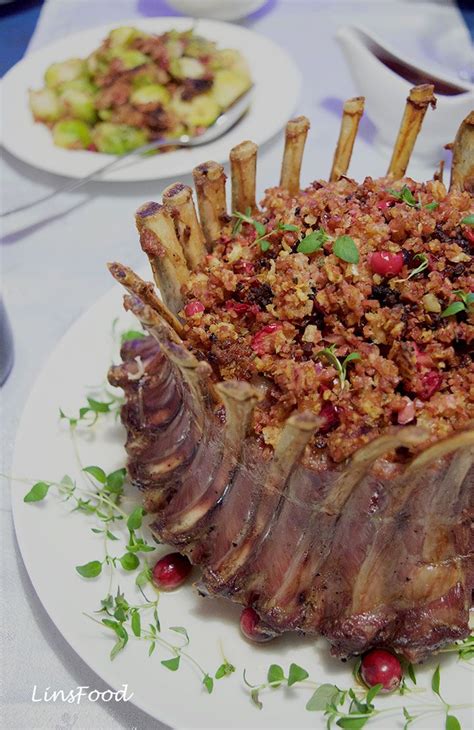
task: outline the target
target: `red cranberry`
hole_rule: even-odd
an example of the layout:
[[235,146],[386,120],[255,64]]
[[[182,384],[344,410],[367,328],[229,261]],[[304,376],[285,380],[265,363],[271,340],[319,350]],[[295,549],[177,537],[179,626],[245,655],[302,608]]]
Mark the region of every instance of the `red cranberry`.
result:
[[431,356],[419,348],[419,346],[414,342],[413,342],[416,358],[416,365],[419,370],[424,367],[431,367],[433,363],[432,362]]
[[393,253],[385,251],[379,251],[372,254],[369,262],[371,267],[374,272],[382,276],[394,275],[399,274],[403,267],[404,263],[403,253]]
[[259,355],[263,355],[267,350],[267,344],[266,342],[267,336],[274,334],[282,328],[282,324],[278,322],[275,322],[265,326],[253,336],[251,343],[252,349]]
[[377,208],[383,212],[384,212],[389,208],[392,206],[393,200],[394,199],[381,199],[377,204]]
[[97,146],[93,143],[92,143],[88,145],[87,150],[94,152],[97,152],[98,150]]
[[340,422],[338,411],[335,405],[330,401],[325,402],[320,411],[319,416],[323,419],[323,423],[320,427],[320,433],[324,434],[328,432],[337,426]]
[[463,237],[469,241],[471,245],[474,245],[474,230],[471,228],[464,228],[463,231]]
[[163,590],[172,590],[182,585],[188,576],[192,568],[191,564],[186,557],[177,552],[168,554],[159,560],[158,560],[153,569],[153,581],[157,587]]
[[396,656],[390,652],[382,649],[374,649],[365,654],[362,660],[360,668],[360,673],[363,681],[369,687],[379,684],[383,686],[382,692],[393,692],[399,685],[403,675],[403,671],[400,662]]
[[204,311],[205,309],[204,305],[200,301],[196,300],[191,300],[193,301],[188,302],[184,308],[184,312],[187,317],[191,317],[195,315]]
[[240,619],[240,628],[245,637],[252,641],[263,642],[271,640],[274,637],[264,629],[261,624],[260,618],[255,610],[251,607],[247,607],[242,611]]
[[227,310],[234,311],[238,314],[244,314],[248,312],[250,308],[250,304],[239,302],[232,300],[228,300],[225,305]]
[[434,393],[439,390],[442,382],[442,376],[437,370],[431,370],[425,374],[421,378],[421,387],[417,394],[421,400],[429,400]]

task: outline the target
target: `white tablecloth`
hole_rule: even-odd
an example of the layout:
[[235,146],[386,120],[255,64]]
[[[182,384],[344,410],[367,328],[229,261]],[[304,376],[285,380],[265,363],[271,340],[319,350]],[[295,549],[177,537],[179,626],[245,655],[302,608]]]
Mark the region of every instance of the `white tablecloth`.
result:
[[[2,290],[15,333],[16,362],[12,374],[2,390],[1,426],[2,472],[9,473],[16,427],[25,400],[37,373],[63,333],[80,314],[112,284],[104,262],[115,258],[135,267],[143,261],[134,228],[133,211],[143,200],[156,199],[168,181],[153,183],[117,184],[95,183],[35,214],[25,231],[26,217],[20,230],[7,229],[2,249]],[[82,685],[105,690],[103,682],[79,659],[53,625],[35,594],[19,557],[12,525],[7,482],[3,479],[1,494],[1,595],[2,639],[0,659],[2,682],[1,728],[29,730],[40,728],[103,730],[111,728],[164,728],[130,703],[115,705],[84,703],[77,705],[31,703],[33,686],[69,689]],[[325,141],[325,134],[335,140],[338,120],[335,110],[340,108],[340,100],[356,94],[341,54],[332,38],[335,27],[346,22],[360,22],[383,32],[385,15],[395,4],[389,1],[271,0],[264,11],[245,23],[290,49],[304,76],[305,92],[298,110],[312,118],[313,126],[306,153],[303,180],[325,176],[330,168],[332,151]],[[30,46],[32,50],[68,33],[106,22],[118,22],[127,18],[171,13],[160,0],[47,0]],[[5,154],[1,183],[5,207],[35,198],[62,183],[61,179],[34,169]],[[351,171],[355,177],[384,173],[387,160],[369,144],[372,131],[370,119],[363,120]],[[259,192],[278,179],[282,143],[280,138],[264,146],[259,154]],[[427,13],[413,1],[397,3],[401,14]],[[315,48],[324,50],[327,66],[315,67]],[[399,41],[416,53],[416,39],[407,34]],[[410,169],[414,176],[431,174],[417,162]],[[453,23],[461,22],[453,7]]]

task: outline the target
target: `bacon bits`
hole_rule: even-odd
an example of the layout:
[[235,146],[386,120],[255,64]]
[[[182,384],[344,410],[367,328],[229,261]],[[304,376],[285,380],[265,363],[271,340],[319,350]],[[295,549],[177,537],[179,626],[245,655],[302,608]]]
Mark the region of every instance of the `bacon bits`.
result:
[[340,418],[336,407],[333,403],[328,401],[329,402],[325,402],[320,411],[319,417],[323,419],[323,422],[319,430],[321,434],[326,434],[337,426],[338,426],[340,422]]
[[414,402],[410,399],[406,397],[405,400],[405,404],[398,412],[397,421],[400,425],[404,425],[414,420],[415,416],[415,407]]
[[264,326],[261,330],[256,333],[252,339],[251,344],[252,349],[259,355],[262,355],[269,351],[273,338],[270,337],[282,329],[282,323],[277,322]]
[[417,394],[421,400],[426,401],[430,399],[434,393],[438,391],[441,385],[442,381],[442,377],[439,371],[431,370],[425,374],[421,378],[421,387]]
[[400,273],[404,264],[403,253],[393,253],[385,251],[379,251],[373,253],[370,257],[369,264],[374,273],[384,276],[395,275]]

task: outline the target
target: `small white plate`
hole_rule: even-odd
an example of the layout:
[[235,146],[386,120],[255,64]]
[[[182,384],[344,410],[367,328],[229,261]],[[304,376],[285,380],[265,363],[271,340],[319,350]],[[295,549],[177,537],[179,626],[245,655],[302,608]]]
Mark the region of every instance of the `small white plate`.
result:
[[[262,692],[263,709],[259,711],[250,701],[242,676],[244,668],[251,683],[264,682],[269,665],[277,662],[287,671],[292,661],[305,668],[316,683],[335,683],[343,689],[352,686],[351,662],[344,664],[330,657],[329,646],[324,640],[303,639],[291,634],[261,646],[243,641],[238,629],[239,608],[228,601],[201,599],[190,585],[161,597],[159,610],[164,637],[174,639],[169,626],[185,626],[191,638],[189,653],[211,674],[222,663],[222,651],[237,670],[230,677],[216,680],[212,696],[203,690],[199,674],[189,662],[183,661],[178,672],[170,672],[159,663],[171,655],[160,648],[149,658],[147,644],[131,639],[125,650],[112,662],[108,656],[113,643],[111,635],[83,615],[94,611],[108,590],[108,575],[89,581],[78,576],[74,566],[103,557],[103,538],[90,530],[96,523],[91,517],[71,512],[72,504],[58,501],[52,489],[45,502],[26,504],[22,500],[31,485],[12,481],[13,514],[18,541],[26,569],[40,599],[59,631],[88,666],[115,690],[126,683],[136,705],[175,728],[313,728],[326,728],[322,713],[304,710],[312,690],[304,687],[284,688]],[[25,406],[17,436],[12,471],[14,477],[27,477],[37,480],[60,480],[64,474],[81,479],[67,430],[58,418],[59,406],[68,414],[78,413],[89,387],[103,382],[111,357],[111,324],[120,315],[119,331],[137,324],[130,315],[121,314],[122,293],[117,285],[72,326],[50,357]],[[403,726],[402,707],[406,706],[412,714],[419,714],[421,704],[429,704],[440,712],[419,718],[415,726],[421,730],[442,730],[445,720],[441,705],[429,688],[436,663],[442,663],[441,694],[453,705],[469,702],[472,692],[472,668],[450,654],[432,660],[417,671],[419,693],[401,696],[393,695],[376,699],[377,710],[397,706],[396,714],[382,715],[368,725],[385,730],[396,730]],[[124,430],[111,418],[78,435],[78,446],[84,465],[100,465],[109,472],[124,465]],[[120,571],[120,588],[133,600],[139,601],[133,577]],[[465,729],[472,727],[470,709],[453,710]],[[114,554],[121,555],[124,547],[116,541],[109,546]],[[140,499],[130,487],[131,500]]]
[[217,42],[220,48],[235,48],[243,54],[249,65],[255,86],[251,108],[245,117],[223,137],[203,147],[179,150],[145,159],[128,160],[102,177],[108,181],[138,181],[166,178],[186,174],[206,158],[225,163],[230,148],[248,138],[261,145],[278,132],[293,114],[299,98],[302,84],[300,72],[287,52],[271,40],[250,30],[235,25],[209,20],[194,21],[189,18],[166,17],[128,20],[98,27],[66,37],[26,56],[7,73],[2,82],[2,143],[8,151],[23,161],[46,171],[74,178],[80,178],[89,174],[111,160],[111,156],[85,151],[64,150],[54,145],[50,131],[42,123],[35,123],[28,106],[28,89],[42,87],[44,70],[52,63],[72,57],[84,57],[95,49],[112,28],[122,25],[133,25],[146,32],[160,34],[173,28],[180,30],[188,29],[195,23],[197,33]]

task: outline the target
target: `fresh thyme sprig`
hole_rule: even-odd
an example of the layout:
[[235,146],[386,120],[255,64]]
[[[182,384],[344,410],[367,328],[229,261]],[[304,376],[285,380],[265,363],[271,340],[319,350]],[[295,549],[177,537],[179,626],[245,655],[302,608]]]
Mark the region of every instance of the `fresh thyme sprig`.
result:
[[233,235],[236,235],[240,231],[241,227],[244,222],[253,226],[257,234],[257,238],[255,239],[255,243],[260,245],[260,249],[264,252],[269,250],[271,244],[268,238],[278,231],[298,231],[299,227],[292,224],[285,224],[280,222],[273,228],[268,230],[266,225],[259,221],[251,217],[251,211],[249,207],[244,214],[237,211],[231,215],[236,219],[233,229]]
[[421,199],[421,195],[419,195],[417,200],[407,185],[404,185],[400,192],[391,188],[386,191],[393,197],[406,203],[410,207],[416,208],[417,210],[425,209],[430,211],[435,210],[439,206],[439,202],[434,202],[424,205],[423,204]]
[[406,278],[406,282],[411,279],[420,273],[421,273],[427,269],[429,265],[429,257],[422,253],[419,253],[414,256],[414,260],[416,259],[420,260],[420,264],[414,269],[410,273]]
[[[266,690],[276,690],[281,687],[290,688],[294,686],[313,691],[305,706],[308,712],[322,712],[326,719],[326,727],[330,730],[334,725],[349,730],[358,730],[377,717],[401,714],[405,722],[403,730],[407,730],[414,721],[423,716],[442,713],[446,716],[444,726],[449,730],[460,730],[461,726],[451,711],[469,707],[469,705],[449,705],[440,693],[440,677],[439,666],[434,672],[431,682],[431,690],[441,702],[436,704],[418,702],[409,708],[397,705],[376,707],[373,701],[383,689],[381,683],[369,688],[362,686],[358,677],[359,660],[354,666],[354,673],[358,682],[357,686],[347,689],[342,689],[336,685],[328,683],[319,684],[311,680],[307,671],[300,666],[292,663],[286,675],[282,666],[275,664],[270,665],[267,671],[266,681],[259,684],[252,684],[248,681],[245,670],[243,678],[245,684],[249,689],[250,700],[260,711],[263,707],[261,693]],[[416,678],[412,665],[407,664],[408,672],[414,688],[407,687],[406,682],[401,684],[398,690],[399,694],[424,692],[424,688],[416,688]]]
[[[178,671],[182,658],[194,665],[200,673],[202,685],[209,694],[214,690],[214,679],[185,648],[189,645],[189,634],[183,626],[171,626],[169,630],[183,637],[183,643],[179,645],[169,641],[163,635],[158,613],[159,592],[152,582],[152,572],[148,564],[140,562],[140,554],[153,552],[156,548],[148,543],[142,532],[145,511],[141,505],[134,506],[129,512],[122,508],[121,502],[125,494],[126,470],[122,468],[108,473],[102,467],[95,465],[83,466],[77,446],[76,433],[79,421],[86,418],[87,414],[79,414],[78,418],[68,418],[61,410],[61,418],[67,420],[77,462],[84,480],[84,485],[78,483],[66,474],[60,481],[35,481],[23,499],[27,503],[40,502],[47,498],[53,487],[63,502],[73,502],[73,511],[97,518],[97,525],[91,528],[92,532],[103,537],[104,557],[76,566],[75,571],[85,579],[99,578],[107,565],[110,571],[110,580],[107,594],[101,601],[101,607],[95,614],[102,614],[100,620],[89,614],[84,614],[114,635],[115,640],[109,657],[113,659],[127,646],[130,637],[148,642],[150,657],[159,645],[172,655],[161,659],[162,666],[170,671]],[[129,601],[119,587],[114,597],[112,593],[114,572],[120,568],[129,573],[136,572],[135,586],[145,600],[137,604]],[[92,412],[97,416],[90,425],[94,425],[101,414],[114,414],[111,403],[92,400]],[[224,661],[215,672],[216,680],[235,672],[235,667],[223,656]],[[125,551],[113,556],[109,550],[109,541],[119,545],[125,528],[127,533]],[[156,594],[155,600],[150,600],[144,592],[145,585],[151,585]],[[121,526],[122,535],[118,538],[111,527],[115,523]],[[153,621],[145,626],[146,612],[153,611]]]
[[362,359],[361,356],[358,352],[353,352],[349,354],[342,360],[335,355],[336,345],[334,344],[320,350],[316,355],[316,357],[324,357],[334,366],[337,371],[340,383],[341,389],[344,388],[347,377],[347,368],[350,362]]

